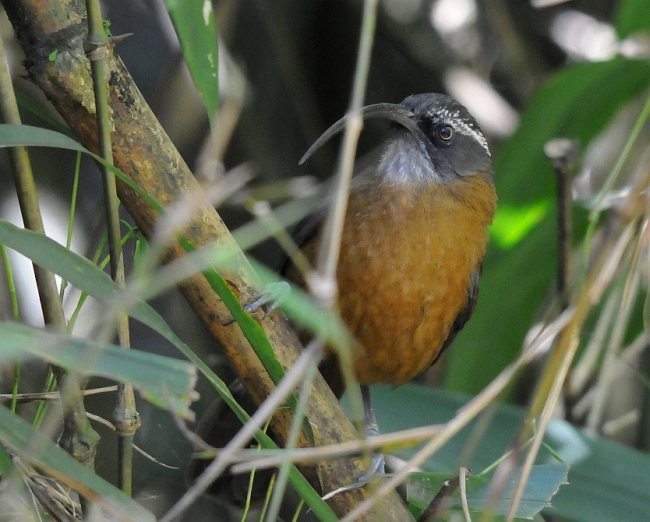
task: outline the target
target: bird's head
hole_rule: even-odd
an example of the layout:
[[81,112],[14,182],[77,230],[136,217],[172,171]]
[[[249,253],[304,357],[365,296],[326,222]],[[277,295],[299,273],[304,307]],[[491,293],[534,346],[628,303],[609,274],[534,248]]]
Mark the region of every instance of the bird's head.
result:
[[[376,175],[388,181],[398,183],[438,182],[443,183],[478,174],[491,175],[492,171],[491,157],[487,141],[475,120],[466,108],[449,96],[435,93],[411,95],[398,104],[376,104],[361,108],[363,118],[384,118],[393,122],[393,132],[384,144]],[[301,164],[332,136],[342,130],[350,115],[346,115],[326,130],[301,159]]]

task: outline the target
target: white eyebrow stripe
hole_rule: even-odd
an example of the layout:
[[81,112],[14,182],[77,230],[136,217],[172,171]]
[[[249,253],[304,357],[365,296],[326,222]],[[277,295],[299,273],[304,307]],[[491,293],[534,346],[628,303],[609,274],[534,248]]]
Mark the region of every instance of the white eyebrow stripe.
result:
[[451,112],[447,110],[445,110],[439,113],[439,118],[444,123],[451,125],[456,131],[469,137],[475,141],[491,156],[487,141],[481,131],[467,123],[461,118],[458,111]]

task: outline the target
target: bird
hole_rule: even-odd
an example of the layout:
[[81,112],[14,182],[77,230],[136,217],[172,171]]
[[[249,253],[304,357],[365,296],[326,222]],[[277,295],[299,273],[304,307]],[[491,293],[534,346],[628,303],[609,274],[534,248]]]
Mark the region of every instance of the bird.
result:
[[[468,109],[446,94],[426,93],[408,96],[399,104],[376,104],[361,109],[364,116],[391,119],[392,129],[373,160],[362,169],[352,182],[343,229],[337,271],[339,314],[360,346],[354,358],[354,373],[359,384],[389,383],[397,386],[415,378],[434,363],[471,316],[477,299],[482,263],[488,241],[488,232],[497,204],[490,150],[486,138]],[[323,223],[307,222],[300,246],[308,259],[314,261]],[[344,117],[328,129],[306,153],[301,163],[345,125]]]
[[[354,374],[361,387],[368,436],[379,433],[371,403],[369,385],[387,383],[397,386],[415,378],[436,362],[471,316],[477,300],[482,264],[488,241],[488,232],[497,204],[491,155],[486,138],[468,110],[448,95],[435,93],[409,95],[400,104],[380,103],[361,108],[363,118],[382,118],[391,121],[390,134],[353,178],[342,233],[337,272],[338,293],[336,309],[360,348],[353,354]],[[295,233],[296,243],[308,261],[315,261],[327,209],[326,204],[300,223]],[[223,441],[229,410],[220,405],[208,418],[202,431],[205,440]],[[345,386],[335,356],[330,353],[321,365],[321,372],[339,398]],[[325,131],[300,160],[301,165],[345,125],[346,115]],[[287,259],[280,271],[287,279],[305,287],[305,276]],[[383,457],[377,453],[373,458],[365,478],[384,471]],[[247,311],[254,312],[257,306],[246,306]]]
[[[391,121],[391,132],[372,159],[353,177],[342,231],[337,273],[338,292],[337,309],[348,329],[358,343],[353,360],[354,375],[361,386],[367,435],[377,435],[379,430],[371,399],[369,385],[387,383],[398,386],[415,378],[436,362],[471,316],[477,301],[482,264],[488,242],[488,232],[497,204],[491,155],[487,140],[474,118],[466,108],[448,95],[436,93],[410,95],[399,104],[376,104],[361,108],[361,114],[367,118],[384,118]],[[296,233],[300,248],[308,261],[314,262],[324,227],[325,206],[312,218],[308,218]],[[330,354],[321,365],[321,372],[338,397],[344,392],[344,383],[335,358]],[[336,133],[343,129],[348,114],[325,131],[303,156],[301,164]],[[384,471],[384,456],[376,454],[364,479]],[[305,286],[304,276],[288,263],[284,271],[290,280]]]

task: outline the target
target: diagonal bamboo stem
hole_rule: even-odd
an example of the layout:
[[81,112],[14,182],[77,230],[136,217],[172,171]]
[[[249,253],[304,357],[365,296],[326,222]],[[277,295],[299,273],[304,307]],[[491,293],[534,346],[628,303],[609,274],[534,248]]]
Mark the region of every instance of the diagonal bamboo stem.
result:
[[[88,61],[82,47],[86,38],[84,21],[85,11],[82,0],[4,0],[3,4],[28,59],[26,63],[28,74],[45,93],[85,146],[97,151],[94,107]],[[139,92],[119,58],[110,56],[110,104],[113,121],[113,155],[115,164],[155,200],[167,205],[179,200],[186,191],[198,190],[196,181]],[[230,313],[201,274],[185,280],[181,287],[191,305],[220,344],[250,396],[259,404],[273,391],[274,386],[256,354],[238,327],[224,325]],[[214,208],[206,205],[197,209],[197,216],[182,233],[196,247],[218,240],[226,248],[239,253],[237,268],[226,275],[230,287],[244,302],[259,294],[259,285],[251,267],[233,240]],[[335,397],[321,376],[317,374],[305,416],[310,419],[316,445],[325,445],[355,438],[355,431]],[[285,319],[273,313],[260,324],[274,348],[277,359],[286,368],[290,367],[299,355],[301,346]],[[361,460],[330,461],[320,467],[313,483],[316,488],[330,491],[356,480],[364,471]],[[159,215],[136,191],[119,182],[117,188],[121,201],[134,218],[139,228],[147,234],[151,233]],[[368,520],[377,520],[379,516],[395,520],[408,520],[410,515],[396,494],[392,492],[368,516]],[[328,502],[341,517],[370,494],[366,488],[339,494]],[[283,410],[274,415],[271,426],[280,441],[286,441],[293,417],[290,412]],[[186,252],[179,243],[172,243],[165,255],[167,260],[183,257]],[[46,58],[54,46],[60,50],[54,63]],[[307,439],[301,436],[299,446],[309,445]]]

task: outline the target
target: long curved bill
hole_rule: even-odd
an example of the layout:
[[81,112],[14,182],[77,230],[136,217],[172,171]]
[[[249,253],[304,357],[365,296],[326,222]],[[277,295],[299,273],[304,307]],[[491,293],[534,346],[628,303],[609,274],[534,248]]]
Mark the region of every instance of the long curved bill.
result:
[[[417,137],[421,142],[426,144],[428,140],[426,136],[418,126],[413,113],[401,105],[386,103],[381,103],[366,106],[360,109],[361,115],[363,119],[384,118],[395,122],[403,126]],[[347,121],[354,113],[351,112],[345,115],[326,130],[321,135],[309,148],[300,160],[299,165],[303,164],[323,145],[339,132],[343,130]]]

